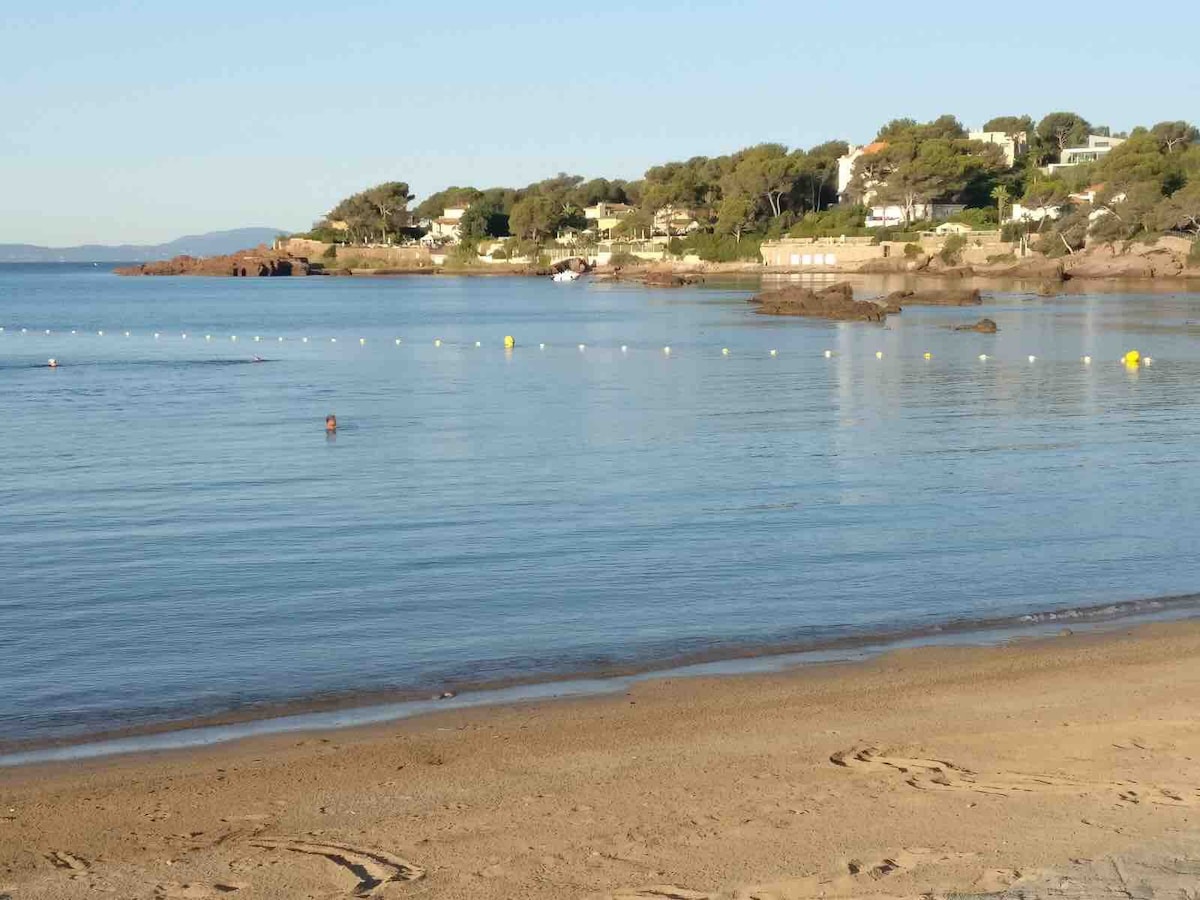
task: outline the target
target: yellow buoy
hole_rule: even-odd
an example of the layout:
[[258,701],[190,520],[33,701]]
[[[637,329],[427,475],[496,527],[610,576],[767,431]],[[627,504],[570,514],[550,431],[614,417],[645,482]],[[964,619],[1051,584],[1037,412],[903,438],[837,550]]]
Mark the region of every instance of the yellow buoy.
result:
[[434,344],[435,347],[440,347],[442,343],[441,339],[439,339],[441,338],[435,339]]
[[882,351],[877,351],[875,355],[877,359],[882,359],[884,355]]
[[1086,365],[1091,363],[1092,359],[1090,355],[1085,355],[1082,359],[1083,363]]
[[365,338],[360,338],[359,342],[361,346],[362,345],[365,345],[366,341]]
[[729,348],[722,348],[722,355],[727,356],[729,355]]
[[1141,356],[1138,350],[1130,350],[1123,356],[1123,362],[1128,366],[1137,366],[1141,360]]
[[928,360],[932,359],[932,353],[930,352],[925,352],[924,355],[924,359]]
[[504,349],[511,349],[515,347],[515,340],[513,336],[509,335],[504,337]]

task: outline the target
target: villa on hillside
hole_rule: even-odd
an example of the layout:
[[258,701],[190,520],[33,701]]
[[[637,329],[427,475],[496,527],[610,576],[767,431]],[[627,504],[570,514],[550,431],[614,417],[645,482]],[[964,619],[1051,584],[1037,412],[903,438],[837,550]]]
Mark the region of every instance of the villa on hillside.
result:
[[1015,163],[1016,157],[1026,152],[1028,148],[1028,137],[1026,132],[1011,134],[1005,132],[987,131],[972,131],[968,133],[968,140],[997,145],[1002,149],[1007,166],[1012,167]]
[[694,212],[686,208],[667,205],[654,212],[653,231],[654,235],[677,236],[691,233],[700,229],[700,224]]
[[468,209],[470,204],[461,204],[444,208],[442,216],[432,220],[428,236],[434,240],[458,242],[460,234],[460,221]]
[[584,209],[584,217],[600,236],[610,237],[612,230],[624,219],[636,212],[635,207],[622,203],[600,202]]
[[1061,152],[1059,162],[1050,164],[1041,170],[1047,174],[1052,174],[1060,169],[1073,167],[1083,163],[1099,161],[1116,147],[1125,142],[1125,138],[1119,138],[1102,135],[1089,135],[1086,144],[1082,146],[1064,148]]

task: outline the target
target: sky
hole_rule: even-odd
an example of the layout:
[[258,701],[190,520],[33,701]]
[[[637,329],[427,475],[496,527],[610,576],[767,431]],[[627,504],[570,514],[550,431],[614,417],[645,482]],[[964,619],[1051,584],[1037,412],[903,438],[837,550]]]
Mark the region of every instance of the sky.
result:
[[1200,2],[1161,0],[1141,14],[1129,3],[966,3],[800,2],[793,0],[568,3],[424,2],[316,2],[44,2],[0,4],[0,244],[156,243],[191,233],[250,226],[305,229],[344,196],[381,181],[405,180],[419,198],[450,185],[519,186],[564,171],[591,177],[638,178],[650,165],[772,141],[805,148],[830,139],[867,142],[887,119],[906,116],[926,121],[948,111],[972,127],[994,116],[1072,110],[1118,131],[1167,119],[1200,120]]

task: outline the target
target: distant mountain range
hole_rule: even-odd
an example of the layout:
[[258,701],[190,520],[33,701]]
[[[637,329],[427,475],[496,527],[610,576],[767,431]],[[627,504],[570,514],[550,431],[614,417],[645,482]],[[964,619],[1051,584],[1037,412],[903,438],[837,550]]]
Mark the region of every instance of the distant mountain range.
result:
[[23,244],[0,244],[0,262],[136,262],[167,259],[181,255],[201,257],[223,255],[262,244],[271,244],[278,235],[289,233],[284,229],[250,227],[181,237],[167,243],[155,245],[87,245],[57,248]]

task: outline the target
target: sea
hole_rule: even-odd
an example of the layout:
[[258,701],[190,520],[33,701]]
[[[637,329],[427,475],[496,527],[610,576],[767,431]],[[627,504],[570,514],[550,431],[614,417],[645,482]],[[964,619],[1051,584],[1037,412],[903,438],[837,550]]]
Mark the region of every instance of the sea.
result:
[[[10,750],[332,707],[612,676],[717,660],[1191,607],[1200,588],[1200,295],[1169,286],[1068,286],[1061,297],[1038,297],[1028,285],[985,286],[983,307],[909,307],[883,324],[760,317],[747,302],[760,280],[716,280],[671,290],[632,283],[489,277],[123,278],[93,265],[0,265],[0,748]],[[902,286],[899,282],[854,278],[860,297]],[[997,335],[952,330],[985,315],[1000,324]],[[1136,368],[1119,361],[1132,348],[1145,358]]]

